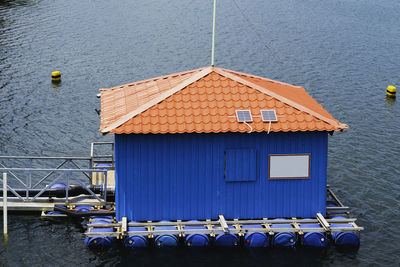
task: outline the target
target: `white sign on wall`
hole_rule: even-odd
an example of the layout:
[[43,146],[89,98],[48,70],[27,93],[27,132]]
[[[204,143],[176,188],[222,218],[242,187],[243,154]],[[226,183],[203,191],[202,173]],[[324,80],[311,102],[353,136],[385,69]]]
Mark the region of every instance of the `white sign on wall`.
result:
[[297,154],[293,155],[269,155],[269,179],[283,179],[310,178],[310,154]]

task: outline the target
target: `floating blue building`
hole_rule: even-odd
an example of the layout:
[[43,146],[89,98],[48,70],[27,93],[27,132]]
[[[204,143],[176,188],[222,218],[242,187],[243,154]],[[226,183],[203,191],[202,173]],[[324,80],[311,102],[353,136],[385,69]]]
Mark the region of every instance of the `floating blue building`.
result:
[[326,214],[326,197],[328,133],[349,128],[335,119],[302,88],[252,75],[214,67],[206,67],[101,90],[101,133],[115,133],[116,218],[119,222],[124,215],[130,221],[191,220],[217,219],[220,214],[229,219],[283,218],[290,217],[315,218],[317,213]]

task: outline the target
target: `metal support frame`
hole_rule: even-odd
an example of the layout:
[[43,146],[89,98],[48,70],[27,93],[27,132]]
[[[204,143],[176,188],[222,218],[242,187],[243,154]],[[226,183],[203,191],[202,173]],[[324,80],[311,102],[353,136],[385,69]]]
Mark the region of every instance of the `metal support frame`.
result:
[[[55,172],[53,171],[52,171],[46,175],[37,182],[36,181],[35,185],[32,187],[35,188],[41,183],[45,180],[51,175]],[[57,169],[61,168],[64,164],[72,160],[67,159],[65,160],[55,168]]]
[[[15,179],[16,180],[25,187],[27,186],[24,182],[15,175],[12,171],[8,171],[8,173],[12,175]],[[0,162],[0,166],[3,168],[7,168],[5,165]]]
[[[25,190],[25,194],[18,194],[14,188],[10,186],[10,181],[7,186],[7,189],[13,193],[18,200],[25,202],[30,202],[35,201],[48,189],[54,184],[62,177],[50,178],[54,173],[62,173],[67,182],[66,195],[66,203],[69,203],[69,187],[71,181],[75,181],[84,187],[90,194],[94,198],[101,203],[106,203],[107,199],[107,171],[94,169],[94,165],[96,161],[101,161],[110,162],[112,169],[114,166],[114,142],[91,142],[91,148],[90,157],[62,157],[54,156],[50,157],[34,156],[0,156],[0,170],[6,173],[10,174],[10,178],[14,181],[23,186]],[[72,174],[77,172],[82,173],[91,183],[92,179],[91,173],[96,172],[103,172],[105,177],[105,184],[103,190],[104,196],[104,200],[101,199],[88,188],[82,181],[75,179]],[[58,160],[62,161],[54,168],[33,168],[33,162],[53,162]],[[4,162],[6,160],[15,160],[22,161],[27,168],[8,168]],[[111,153],[108,155],[98,155],[95,151],[95,147],[99,146],[111,146]],[[33,197],[29,197],[29,190],[38,188],[45,181],[49,182],[50,179],[50,183],[46,185]],[[32,173],[43,171],[49,172],[42,177],[41,176],[33,181]],[[89,163],[89,169],[82,169],[76,162],[80,162],[85,161]],[[23,171],[25,177],[20,177],[15,173],[19,171]],[[61,168],[67,164],[72,165],[73,169]]]
[[223,215],[219,215],[219,222],[222,228],[225,233],[229,232],[229,228],[227,223]]
[[[103,202],[102,199],[99,198],[96,194],[80,181],[76,180],[75,181],[77,182],[82,186],[86,189],[85,190],[89,192],[90,194],[91,195],[97,200],[101,203]],[[106,191],[106,188],[104,192],[106,193],[107,189]],[[106,202],[106,199],[104,199],[104,202]]]
[[[343,232],[359,232],[365,229],[356,224],[357,219],[353,218],[330,219],[324,217],[321,213],[317,213],[315,218],[309,219],[301,219],[293,217],[289,219],[270,219],[266,218],[260,219],[242,220],[238,219],[230,220],[226,220],[222,214],[218,216],[218,220],[192,221],[183,222],[179,220],[175,222],[155,222],[149,221],[145,222],[133,223],[133,222],[126,224],[126,217],[123,217],[123,221],[109,224],[98,224],[88,225],[88,230],[85,235],[91,237],[101,236],[104,237],[114,237],[121,238],[134,235],[145,236],[152,238],[157,235],[168,234],[183,236],[191,234],[207,234],[214,238],[216,234],[223,234],[227,232],[241,236],[253,232],[263,232],[271,236],[276,233],[285,232],[291,232],[301,235],[307,232],[320,232],[324,233]],[[110,228],[114,228],[115,232],[91,232],[95,228]],[[175,226],[175,230],[153,230],[159,226]],[[146,231],[125,231],[130,227],[144,227]],[[242,229],[242,225],[261,225],[265,228],[250,228]],[[338,199],[328,187],[328,193],[335,197],[341,208],[347,208]],[[205,229],[187,229],[186,226],[205,226]],[[271,225],[287,225],[289,223],[290,227],[275,227],[271,228]],[[338,227],[332,228],[329,226],[334,223]],[[230,230],[229,226],[235,226]],[[318,227],[312,226],[316,224],[319,225]]]
[[[28,168],[32,168],[33,164],[33,161],[39,161],[48,162],[51,160],[62,160],[55,169],[59,169],[67,163],[69,163],[78,169],[82,168],[75,162],[80,161],[84,161],[88,162],[88,169],[94,169],[94,163],[99,160],[103,161],[110,162],[112,168],[114,168],[114,142],[91,142],[91,151],[89,157],[78,157],[56,156],[47,157],[41,156],[0,156],[0,167],[4,169],[9,168],[1,161],[8,160],[17,160],[28,161],[24,165]],[[98,155],[95,150],[95,148],[100,146],[110,146],[111,152],[110,154],[102,155]],[[24,187],[30,187],[11,170],[7,172]],[[35,188],[44,181],[55,172],[51,171],[36,182],[31,188]],[[88,173],[84,172],[84,174],[91,182],[91,178]],[[24,179],[28,181],[28,178]]]
[[215,50],[215,32],[216,18],[216,14],[217,0],[214,0],[213,13],[213,18],[212,35],[212,47],[211,60],[211,64],[212,68],[214,66]]
[[57,177],[52,180],[50,184],[47,185],[43,188],[33,197],[29,199],[29,190],[34,188],[28,186],[31,185],[31,176],[32,172],[38,171],[55,172],[59,172],[66,176],[67,182],[65,201],[67,205],[69,202],[69,186],[71,181],[74,181],[81,185],[91,196],[101,203],[106,203],[107,198],[107,186],[104,187],[104,200],[100,198],[81,181],[73,178],[72,175],[74,173],[81,173],[85,172],[90,173],[97,172],[101,172],[105,173],[105,182],[107,182],[107,172],[101,169],[55,169],[33,168],[0,168],[0,172],[8,173],[14,171],[21,171],[28,172],[27,180],[26,193],[25,199],[15,192],[15,190],[8,185],[7,186],[16,197],[21,200],[25,202],[34,201],[56,182],[61,177]]
[[[317,214],[317,218],[313,219],[297,219],[297,218],[277,220],[268,219],[256,220],[226,220],[223,215],[219,215],[219,220],[192,221],[184,222],[180,221],[172,222],[158,222],[126,223],[125,216],[121,222],[106,224],[96,224],[88,225],[88,231],[84,234],[90,237],[101,236],[111,236],[119,238],[126,236],[138,235],[143,236],[153,237],[157,235],[168,234],[183,236],[191,234],[207,234],[211,236],[215,236],[215,234],[225,234],[227,229],[232,234],[244,235],[253,232],[263,232],[271,235],[282,232],[291,232],[299,234],[306,232],[357,232],[365,229],[354,224],[356,219],[352,218],[344,219],[325,219]],[[116,232],[91,232],[95,228],[114,228]],[[170,230],[153,230],[158,226],[175,226],[176,229]],[[130,227],[145,227],[147,231],[125,231]],[[265,228],[250,228],[242,229],[241,225],[253,225],[263,225]],[[329,223],[343,224],[343,227],[339,227],[332,229],[328,228]],[[185,229],[186,226],[205,226],[205,229]],[[277,227],[271,228],[270,225],[279,225],[282,224],[291,224],[293,227]],[[307,225],[312,225],[317,223],[322,227],[307,227]],[[235,226],[234,229],[229,229],[229,226]],[[350,229],[348,225],[354,226]]]
[[345,207],[341,201],[339,199],[334,193],[330,187],[331,186],[327,185],[327,190],[328,192],[331,196],[338,204],[341,207]]
[[321,213],[317,213],[317,219],[319,223],[324,229],[326,231],[330,231],[330,225]]
[[7,173],[3,173],[3,180],[2,178],[3,186],[3,228],[4,242],[7,243],[8,227],[8,219],[7,214],[8,216],[7,209]]
[[[83,161],[90,161],[91,157],[48,157],[26,156],[0,156],[0,160],[28,160],[28,165],[27,169],[33,169],[33,160],[47,161],[52,160],[64,160],[56,167],[51,171],[41,178],[32,186],[28,184],[31,179],[27,176],[25,183],[10,169],[14,169],[13,168],[9,168],[4,164],[0,162],[0,166],[4,169],[8,169],[8,173],[12,175],[15,179],[17,181],[24,187],[35,188],[44,181],[52,175],[55,171],[55,170],[59,169],[67,163],[69,162],[73,165],[78,169],[82,169],[74,162],[74,160]],[[15,169],[20,170],[24,168],[14,168]],[[90,180],[92,180],[90,176],[86,175]],[[32,175],[29,172],[28,175]]]
[[[115,164],[114,163],[114,152],[113,154],[114,148],[114,142],[93,142],[91,143],[90,154],[90,161],[89,168],[94,168],[95,162],[100,160],[101,159],[105,159],[111,163],[111,168],[114,168]],[[109,155],[97,155],[95,152],[95,148],[96,146],[100,146],[102,145],[107,145],[107,146],[111,145],[111,149],[112,153]]]
[[128,230],[128,224],[127,217],[125,216],[122,217],[122,218],[121,232],[124,236]]
[[60,177],[56,177],[51,183],[47,185],[32,198],[34,200],[36,199],[41,195],[54,184],[55,184],[55,183],[59,178]]
[[105,171],[104,172],[105,177],[104,190],[103,188],[104,196],[104,201],[107,202],[107,184],[108,186],[107,182],[107,178],[108,176],[107,173],[109,172]]

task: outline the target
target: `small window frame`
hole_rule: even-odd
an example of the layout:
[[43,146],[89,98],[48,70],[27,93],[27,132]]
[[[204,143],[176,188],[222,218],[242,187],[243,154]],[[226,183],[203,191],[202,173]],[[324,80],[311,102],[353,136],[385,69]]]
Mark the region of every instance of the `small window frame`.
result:
[[[310,179],[311,167],[311,154],[309,153],[305,153],[303,154],[269,154],[268,161],[268,179],[271,180],[283,180],[287,179],[291,180],[292,179]],[[308,175],[290,176],[275,176],[271,177],[271,158],[276,157],[306,157],[304,156],[308,157],[307,174]]]
[[[225,182],[253,182],[257,180],[257,149],[249,149],[226,149],[224,152],[224,178]],[[238,153],[244,154],[242,156],[247,154],[249,156],[248,161],[241,163],[246,164],[242,167],[248,171],[247,175],[243,176],[237,176],[238,174],[247,174],[238,170],[242,166],[235,164],[233,166],[234,170],[228,169],[232,167],[231,160],[237,160]]]

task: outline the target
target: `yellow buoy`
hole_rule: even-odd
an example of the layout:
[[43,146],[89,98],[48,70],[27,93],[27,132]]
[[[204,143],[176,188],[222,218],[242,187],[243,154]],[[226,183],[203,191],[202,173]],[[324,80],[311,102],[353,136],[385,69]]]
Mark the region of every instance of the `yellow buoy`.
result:
[[60,82],[61,80],[61,72],[59,71],[54,71],[51,73],[52,81],[55,82]]
[[391,85],[390,84],[387,88],[386,93],[387,97],[396,97],[396,87],[395,87]]

